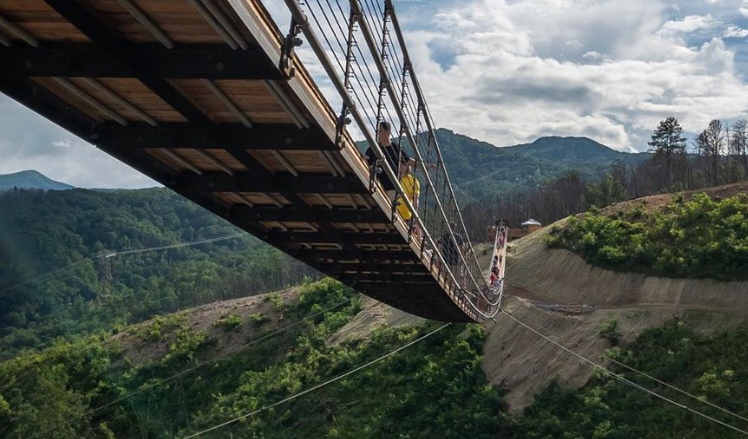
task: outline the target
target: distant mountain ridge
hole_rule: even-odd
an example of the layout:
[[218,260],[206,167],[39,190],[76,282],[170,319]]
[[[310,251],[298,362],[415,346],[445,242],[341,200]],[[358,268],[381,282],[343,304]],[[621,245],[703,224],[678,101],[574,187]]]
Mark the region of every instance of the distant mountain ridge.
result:
[[34,170],[26,170],[15,173],[0,175],[0,191],[10,190],[14,188],[23,189],[58,190],[68,190],[76,188],[71,185],[53,180]]
[[630,153],[617,151],[586,137],[542,137],[529,144],[500,147],[459,134],[447,129],[437,129],[437,137],[450,177],[457,192],[472,198],[502,194],[535,187],[550,179],[555,179],[572,170],[576,170],[585,178],[595,179],[603,175],[613,163],[620,161],[630,165],[636,165],[648,159],[649,153]]
[[[535,187],[548,180],[557,178],[572,170],[577,170],[584,178],[595,179],[603,175],[615,161],[620,161],[635,166],[650,157],[646,152],[636,154],[617,151],[586,137],[540,137],[532,143],[500,147],[440,127],[436,132],[452,183],[460,197],[475,198],[505,194]],[[0,191],[14,188],[50,190],[69,190],[75,186],[52,180],[36,171],[29,170],[0,176]],[[367,146],[360,142],[359,146],[363,152]]]

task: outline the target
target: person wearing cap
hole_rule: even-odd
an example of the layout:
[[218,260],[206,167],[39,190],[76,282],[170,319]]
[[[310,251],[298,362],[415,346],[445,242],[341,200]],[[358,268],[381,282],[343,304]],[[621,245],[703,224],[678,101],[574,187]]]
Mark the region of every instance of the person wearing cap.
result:
[[[379,122],[377,133],[377,142],[381,149],[386,162],[391,168],[393,172],[397,175],[400,167],[400,162],[410,163],[412,160],[408,155],[405,149],[400,146],[393,143],[391,137],[391,125],[385,121]],[[394,200],[395,194],[395,184],[384,171],[376,170],[377,177],[390,198]],[[376,155],[370,146],[365,153],[368,163],[370,167],[374,166],[377,160]]]

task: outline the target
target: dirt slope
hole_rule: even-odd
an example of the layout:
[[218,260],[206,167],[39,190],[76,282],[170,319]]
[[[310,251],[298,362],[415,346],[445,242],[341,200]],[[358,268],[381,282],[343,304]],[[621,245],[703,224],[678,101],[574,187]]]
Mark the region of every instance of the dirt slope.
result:
[[[271,331],[283,325],[284,317],[283,307],[277,307],[269,299],[272,295],[280,297],[285,305],[297,298],[299,292],[295,287],[284,291],[216,302],[208,304],[165,316],[168,321],[159,332],[151,330],[159,319],[154,319],[138,324],[126,331],[112,336],[112,341],[120,345],[126,358],[135,365],[159,359],[166,355],[179,329],[188,328],[193,331],[205,331],[208,340],[215,342],[205,356],[216,356],[256,338],[266,331]],[[239,316],[243,324],[231,330],[219,322],[221,320],[232,314]],[[252,324],[250,315],[260,313],[267,320],[261,324]]]
[[334,345],[350,339],[365,338],[371,331],[381,327],[396,327],[417,324],[426,320],[422,318],[406,313],[390,306],[367,297],[362,296],[362,301],[363,309],[347,324],[336,332],[328,341],[328,343]]
[[[639,204],[643,205],[647,209],[654,209],[663,207],[672,200],[674,194],[659,194],[616,203],[603,209],[603,213],[613,213],[628,207]],[[699,190],[691,191],[687,191],[683,193],[685,199],[688,200],[698,193],[705,193],[715,199],[721,199],[733,197],[741,193],[748,193],[748,181],[741,182]]]

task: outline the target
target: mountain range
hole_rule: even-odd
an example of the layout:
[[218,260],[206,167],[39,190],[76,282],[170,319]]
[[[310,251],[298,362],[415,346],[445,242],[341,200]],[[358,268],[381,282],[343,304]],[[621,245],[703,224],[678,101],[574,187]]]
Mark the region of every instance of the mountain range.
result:
[[531,143],[505,147],[499,147],[444,129],[438,129],[437,135],[447,168],[458,196],[481,197],[504,194],[537,186],[548,180],[557,178],[572,170],[578,171],[584,178],[595,179],[603,175],[612,164],[619,161],[634,166],[648,159],[649,153],[630,153],[614,150],[586,137],[542,137]]
[[[614,150],[586,137],[542,137],[531,143],[504,147],[500,147],[456,133],[447,129],[438,129],[436,133],[451,180],[460,198],[472,199],[504,194],[531,188],[558,177],[572,170],[578,171],[584,178],[595,179],[604,174],[614,162],[621,161],[627,164],[635,165],[647,159],[650,154],[643,153],[633,154]],[[61,190],[72,189],[71,185],[54,181],[35,171],[24,171],[0,176],[0,191],[14,188],[28,188]]]
[[53,180],[49,178],[37,171],[33,170],[26,170],[15,173],[0,175],[0,191],[10,190],[14,188],[23,189],[58,190],[66,190],[73,189],[75,186]]

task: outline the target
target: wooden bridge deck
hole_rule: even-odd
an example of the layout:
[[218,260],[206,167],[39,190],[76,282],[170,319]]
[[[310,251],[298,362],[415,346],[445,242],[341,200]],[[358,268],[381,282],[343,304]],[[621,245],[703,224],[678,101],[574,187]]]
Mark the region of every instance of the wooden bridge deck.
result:
[[406,224],[398,217],[392,218],[390,202],[378,184],[370,191],[368,166],[347,133],[336,143],[336,115],[298,59],[291,57],[295,75],[289,78],[279,67],[283,36],[260,2],[249,0],[0,0],[0,91],[113,156],[268,243],[372,297],[413,314],[441,321],[470,321],[476,318],[469,305],[432,270],[415,242],[408,242]]

